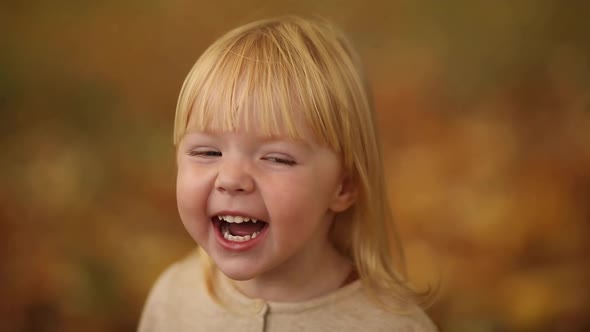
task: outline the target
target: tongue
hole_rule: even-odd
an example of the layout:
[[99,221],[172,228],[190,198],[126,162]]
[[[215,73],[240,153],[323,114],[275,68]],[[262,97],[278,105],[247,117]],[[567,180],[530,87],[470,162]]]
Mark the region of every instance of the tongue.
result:
[[254,223],[250,222],[243,222],[238,224],[236,223],[228,223],[230,233],[233,235],[244,236],[246,235],[250,235],[256,232],[261,230],[264,226],[263,222]]

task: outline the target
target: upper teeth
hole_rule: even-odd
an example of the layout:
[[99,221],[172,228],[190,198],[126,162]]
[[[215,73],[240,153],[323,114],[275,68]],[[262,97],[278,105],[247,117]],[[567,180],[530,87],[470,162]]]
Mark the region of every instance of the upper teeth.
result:
[[248,217],[238,216],[228,216],[230,215],[223,216],[221,215],[217,217],[221,220],[223,220],[229,223],[239,223],[251,221],[251,222],[256,223],[257,221],[257,219],[252,218]]

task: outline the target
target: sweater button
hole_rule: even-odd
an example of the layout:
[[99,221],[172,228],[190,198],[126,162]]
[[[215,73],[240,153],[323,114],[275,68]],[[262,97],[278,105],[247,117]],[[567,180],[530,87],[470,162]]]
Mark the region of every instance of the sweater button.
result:
[[256,300],[253,306],[253,307],[256,312],[260,312],[263,308],[264,306],[264,302],[260,300]]

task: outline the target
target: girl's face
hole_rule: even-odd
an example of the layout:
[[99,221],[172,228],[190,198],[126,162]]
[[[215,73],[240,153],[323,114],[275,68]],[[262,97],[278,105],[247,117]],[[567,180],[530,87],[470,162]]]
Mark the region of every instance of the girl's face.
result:
[[322,259],[332,249],[328,239],[328,232],[335,213],[346,209],[351,203],[351,194],[343,189],[343,173],[339,154],[312,142],[296,141],[287,138],[258,136],[254,133],[237,130],[233,132],[188,132],[179,144],[178,151],[177,202],[180,215],[185,227],[193,238],[209,255],[224,274],[235,280],[248,280],[256,278],[269,278],[297,273],[306,263],[323,264]]

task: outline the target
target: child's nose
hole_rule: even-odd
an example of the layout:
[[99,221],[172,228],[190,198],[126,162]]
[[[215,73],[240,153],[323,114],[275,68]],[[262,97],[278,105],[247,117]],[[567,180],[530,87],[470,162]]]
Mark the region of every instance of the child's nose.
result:
[[220,167],[215,184],[216,190],[232,194],[239,193],[246,193],[251,192],[254,188],[254,182],[247,169],[248,167],[244,161],[236,160],[225,160]]

